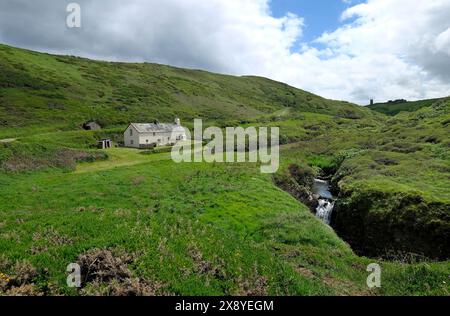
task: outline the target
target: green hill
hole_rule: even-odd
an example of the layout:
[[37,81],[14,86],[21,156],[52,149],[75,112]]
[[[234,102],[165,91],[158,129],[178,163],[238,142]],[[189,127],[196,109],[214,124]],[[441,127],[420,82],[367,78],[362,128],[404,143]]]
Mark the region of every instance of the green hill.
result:
[[258,77],[236,77],[216,74],[195,70],[189,70],[154,64],[132,64],[95,61],[74,57],[48,55],[0,45],[0,108],[2,127],[5,138],[20,135],[23,128],[36,128],[49,131],[57,129],[70,130],[78,128],[87,120],[95,120],[104,127],[124,126],[131,121],[172,121],[175,116],[191,120],[196,117],[221,123],[247,121],[278,113],[289,117],[289,110],[331,114],[343,117],[358,118],[369,114],[368,110],[345,102],[331,101],[281,83]]
[[[0,295],[390,295],[449,295],[450,211],[450,99],[443,99],[412,112],[403,112],[393,117],[345,102],[328,100],[284,84],[257,77],[236,77],[153,64],[110,63],[66,56],[54,56],[0,45]],[[248,163],[174,163],[166,149],[143,151],[118,147],[100,151],[94,147],[99,138],[110,137],[120,144],[124,127],[131,121],[170,121],[178,115],[189,128],[193,118],[204,118],[205,126],[276,126],[281,129],[280,171],[273,175],[260,174],[258,164]],[[331,228],[315,218],[310,198],[312,180],[318,176],[330,178],[337,200]],[[79,290],[67,287],[67,266],[71,263],[81,264],[84,282]],[[367,265],[378,262],[382,269],[382,288],[367,288]],[[93,119],[103,126],[102,131],[84,131],[81,124]]]
[[367,106],[368,108],[377,112],[392,116],[394,116],[401,112],[414,112],[420,109],[425,107],[429,107],[443,99],[429,99],[427,100],[412,101],[400,100],[397,102],[393,101],[384,103],[378,103],[371,105]]

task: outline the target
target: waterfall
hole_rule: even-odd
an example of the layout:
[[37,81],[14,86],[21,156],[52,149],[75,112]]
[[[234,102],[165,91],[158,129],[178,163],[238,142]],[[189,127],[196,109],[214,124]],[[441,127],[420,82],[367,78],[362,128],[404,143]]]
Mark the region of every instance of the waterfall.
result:
[[313,189],[315,193],[319,196],[319,204],[316,210],[316,216],[329,226],[331,223],[331,216],[335,205],[335,201],[329,189],[329,184],[327,181],[316,179]]
[[324,199],[319,199],[319,205],[316,210],[316,216],[329,226],[331,223],[331,217],[335,202]]

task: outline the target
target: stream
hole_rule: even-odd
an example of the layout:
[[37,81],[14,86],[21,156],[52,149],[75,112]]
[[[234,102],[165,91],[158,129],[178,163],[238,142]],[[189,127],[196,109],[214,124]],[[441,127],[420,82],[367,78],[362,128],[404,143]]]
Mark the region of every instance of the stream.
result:
[[314,194],[319,195],[319,204],[316,210],[316,216],[329,226],[331,223],[331,217],[335,204],[335,199],[330,191],[330,187],[328,181],[321,180],[316,178],[314,183],[313,190]]

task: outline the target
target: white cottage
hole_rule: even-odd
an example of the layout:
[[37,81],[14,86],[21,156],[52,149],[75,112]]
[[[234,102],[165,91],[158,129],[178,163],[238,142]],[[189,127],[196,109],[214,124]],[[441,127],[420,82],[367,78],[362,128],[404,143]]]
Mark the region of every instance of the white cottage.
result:
[[131,123],[124,133],[124,141],[125,147],[140,148],[147,148],[153,145],[160,146],[168,146],[187,139],[185,128],[181,126],[180,119],[176,118],[174,124],[152,123]]

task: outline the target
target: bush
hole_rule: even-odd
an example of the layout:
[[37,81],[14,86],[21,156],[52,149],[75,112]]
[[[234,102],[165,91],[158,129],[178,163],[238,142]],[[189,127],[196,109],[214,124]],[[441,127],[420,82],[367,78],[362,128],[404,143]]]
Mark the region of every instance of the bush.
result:
[[314,185],[315,177],[315,173],[313,169],[307,166],[301,167],[299,165],[295,164],[291,164],[288,168],[291,175],[296,181],[299,184],[307,187],[311,187]]
[[172,151],[172,147],[166,146],[162,147],[155,147],[153,151],[155,153],[165,153],[170,152]]
[[49,145],[44,146],[39,144],[26,144],[18,142],[11,143],[1,144],[0,149],[0,169],[7,172],[22,172],[50,168],[57,168],[65,170],[74,170],[77,162],[91,162],[99,160],[104,160],[108,158],[107,153],[95,151],[94,152],[79,150],[69,149],[61,147]]
[[154,143],[150,144],[142,144],[138,147],[141,149],[144,149],[151,150],[151,151],[155,149],[157,145]]

